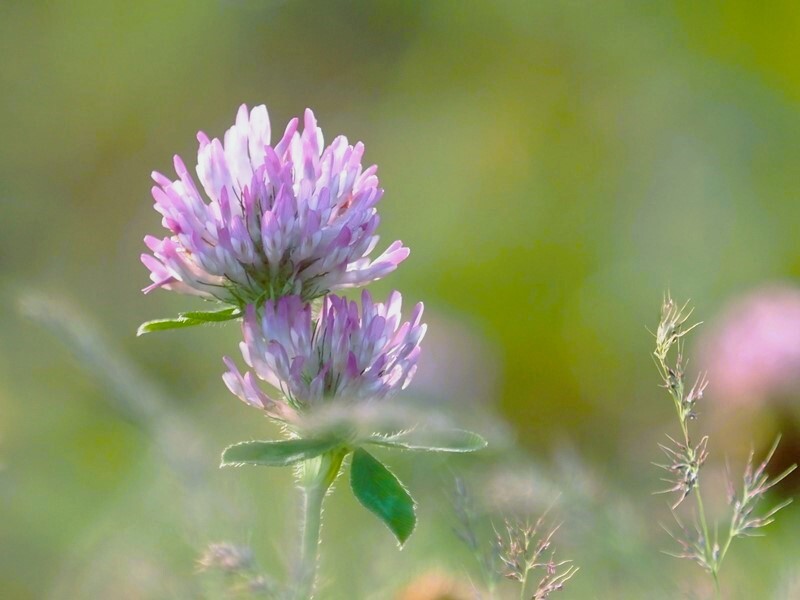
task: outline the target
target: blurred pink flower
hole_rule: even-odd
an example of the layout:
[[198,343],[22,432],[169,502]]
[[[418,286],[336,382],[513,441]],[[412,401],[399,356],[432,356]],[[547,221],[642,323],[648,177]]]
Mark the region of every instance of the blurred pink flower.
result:
[[244,104],[237,114],[236,123],[224,134],[224,141],[210,138],[200,131],[196,173],[203,187],[199,189],[180,157],[173,158],[178,180],[153,172],[155,209],[163,215],[162,224],[170,233],[162,239],[147,235],[145,242],[151,253],[142,254],[142,261],[150,271],[153,284],[144,289],[145,293],[159,287],[238,305],[295,294],[307,301],[333,290],[364,285],[393,271],[410,253],[398,240],[373,261],[369,257],[379,240],[375,234],[379,221],[376,206],[382,195],[374,165],[362,170],[363,143],[352,145],[341,135],[326,147],[312,110],[305,110],[303,133],[298,132],[298,119],[292,119],[277,144],[271,146],[271,128],[266,107],[261,105],[249,111]]
[[762,403],[771,397],[791,395],[800,391],[800,290],[786,285],[777,285],[756,290],[745,295],[728,306],[701,342],[701,360],[710,380],[709,394],[723,403]]

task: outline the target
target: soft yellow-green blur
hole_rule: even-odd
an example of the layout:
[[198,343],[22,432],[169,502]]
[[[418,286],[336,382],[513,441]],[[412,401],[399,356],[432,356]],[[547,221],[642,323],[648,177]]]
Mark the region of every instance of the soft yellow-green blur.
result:
[[[208,542],[227,540],[252,546],[262,570],[282,574],[294,553],[292,480],[290,471],[216,469],[219,453],[226,443],[277,436],[277,430],[227,392],[221,380],[223,354],[238,357],[236,325],[133,337],[140,322],[197,306],[194,300],[160,291],[143,297],[149,274],[139,261],[144,234],[162,234],[149,191],[151,170],[169,173],[174,152],[193,165],[198,128],[218,137],[232,122],[239,103],[268,105],[275,130],[310,106],[329,140],[340,133],[366,144],[366,162],[379,164],[383,241],[402,239],[413,254],[395,273],[372,288],[379,295],[397,287],[410,302],[425,301],[431,340],[422,386],[408,393],[468,415],[476,407],[506,419],[516,458],[537,488],[536,468],[586,491],[586,503],[559,511],[565,524],[558,551],[582,567],[561,598],[669,598],[687,590],[708,594],[700,569],[659,554],[671,544],[656,522],[670,520],[652,461],[661,460],[655,443],[676,426],[649,355],[662,293],[695,300],[698,318],[709,321],[726,302],[752,287],[800,277],[800,5],[795,2],[559,2],[524,0],[322,1],[254,0],[0,2],[0,520],[0,598],[221,598],[194,564]],[[457,544],[447,503],[452,469],[471,468],[470,460],[385,455],[421,502],[419,530],[401,553],[377,521],[358,509],[343,479],[329,502],[323,534],[322,599],[388,598],[425,571],[449,571],[464,584],[472,558]],[[782,598],[798,568],[800,507],[791,506],[763,538],[735,545],[722,579],[732,598]],[[792,426],[785,414],[766,413],[733,438],[711,440],[718,474],[724,457]]]

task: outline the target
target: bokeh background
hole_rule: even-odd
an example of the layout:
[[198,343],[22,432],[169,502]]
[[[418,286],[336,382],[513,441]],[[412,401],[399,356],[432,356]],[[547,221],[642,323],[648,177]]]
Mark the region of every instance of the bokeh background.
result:
[[[626,2],[251,0],[0,2],[0,440],[0,595],[4,598],[212,598],[224,595],[194,564],[208,542],[223,540],[249,545],[263,570],[279,574],[292,554],[292,492],[289,472],[216,470],[219,450],[230,442],[277,433],[224,390],[220,355],[236,353],[235,325],[134,338],[138,323],[187,309],[192,299],[138,292],[149,280],[138,259],[146,233],[162,235],[149,193],[151,170],[169,172],[174,152],[193,164],[198,128],[220,137],[242,102],[268,105],[275,129],[310,105],[329,139],[340,133],[364,142],[386,190],[381,206],[383,240],[403,239],[412,256],[373,292],[399,288],[410,301],[425,301],[431,332],[420,375],[407,397],[448,409],[500,442],[484,458],[450,460],[385,457],[415,490],[421,504],[420,529],[401,553],[378,523],[357,508],[349,492],[332,496],[323,537],[323,598],[392,598],[421,574],[434,570],[466,583],[472,559],[452,535],[447,489],[452,471],[468,471],[478,492],[549,496],[562,490],[560,550],[583,568],[563,598],[705,597],[700,570],[660,554],[670,544],[657,522],[670,520],[652,461],[660,460],[655,442],[674,428],[674,418],[649,356],[662,293],[693,299],[699,318],[709,323],[689,346],[694,365],[713,362],[716,338],[739,301],[779,290],[791,299],[800,273],[800,6],[795,2]],[[781,382],[715,395],[713,377],[700,425],[712,434],[711,482],[727,454],[737,471],[751,442],[761,449],[784,430],[782,465],[798,459],[798,326],[784,326],[780,312],[759,339],[781,337]],[[800,509],[790,506],[764,538],[735,545],[722,580],[731,597],[798,598]],[[774,346],[767,345],[735,370],[758,369]],[[745,331],[735,344],[753,349]]]

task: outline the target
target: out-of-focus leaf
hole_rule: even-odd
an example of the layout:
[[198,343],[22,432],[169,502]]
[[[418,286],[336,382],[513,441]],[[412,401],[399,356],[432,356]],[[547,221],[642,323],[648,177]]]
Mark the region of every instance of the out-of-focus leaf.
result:
[[221,467],[250,465],[271,466],[285,466],[316,457],[339,446],[341,441],[333,439],[296,439],[281,441],[251,441],[243,442],[229,446],[223,451]]
[[483,437],[476,433],[465,430],[455,429],[437,430],[414,429],[385,435],[377,434],[367,439],[366,443],[388,447],[417,451],[456,453],[467,453],[476,451],[486,447],[487,443]]

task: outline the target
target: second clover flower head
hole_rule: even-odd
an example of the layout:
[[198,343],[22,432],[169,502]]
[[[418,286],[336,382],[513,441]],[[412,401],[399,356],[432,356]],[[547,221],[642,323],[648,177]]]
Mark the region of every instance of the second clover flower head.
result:
[[175,157],[176,180],[156,172],[152,175],[157,185],[152,188],[155,205],[169,234],[162,239],[151,236],[144,238],[151,253],[142,255],[142,261],[151,272],[152,283],[144,292],[162,288],[240,306],[294,294],[307,301],[337,289],[360,286],[385,276],[407,257],[409,251],[397,240],[375,259],[368,258],[379,241],[375,233],[379,221],[376,206],[382,195],[374,167],[362,168],[363,143],[352,145],[341,135],[326,147],[312,110],[305,111],[303,132],[298,131],[298,119],[291,120],[281,138],[272,146],[270,121],[264,105],[249,110],[243,105],[222,141],[198,134],[199,146],[196,172],[202,187],[198,187],[181,158]]
[[248,404],[263,409],[269,416],[289,424],[297,423],[303,415],[328,402],[364,402],[381,400],[391,396],[408,385],[414,374],[426,325],[421,323],[423,304],[417,304],[409,321],[402,322],[400,292],[393,292],[386,303],[375,303],[368,292],[364,290],[360,309],[356,302],[332,295],[325,297],[318,322],[312,322],[312,307],[297,296],[289,296],[266,302],[260,315],[252,305],[247,308],[243,324],[244,341],[240,344],[243,358],[259,378],[271,386],[271,393],[264,393],[251,372],[242,375],[229,357],[224,359],[229,370],[223,377],[228,388]]

